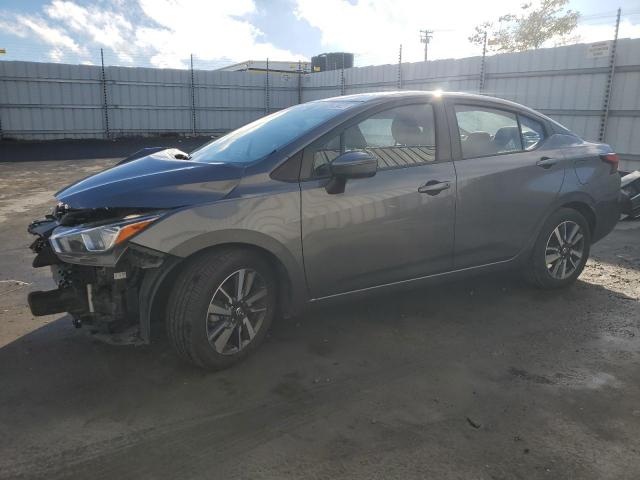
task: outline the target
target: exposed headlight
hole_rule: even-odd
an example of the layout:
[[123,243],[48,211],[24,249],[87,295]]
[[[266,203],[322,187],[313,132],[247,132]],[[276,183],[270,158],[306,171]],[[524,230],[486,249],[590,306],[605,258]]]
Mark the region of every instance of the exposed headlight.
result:
[[137,216],[125,217],[121,222],[93,227],[60,227],[56,228],[50,238],[50,242],[56,252],[66,254],[100,253],[107,251],[148,227],[152,223],[158,219],[159,215],[152,216]]

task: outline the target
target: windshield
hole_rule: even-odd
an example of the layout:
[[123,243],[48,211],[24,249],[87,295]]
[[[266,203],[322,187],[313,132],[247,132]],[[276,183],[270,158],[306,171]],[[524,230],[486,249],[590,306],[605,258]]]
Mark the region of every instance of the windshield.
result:
[[353,106],[353,102],[337,101],[322,101],[297,105],[261,118],[195,150],[190,156],[194,161],[209,162],[249,163],[258,160],[288,144],[306,132]]

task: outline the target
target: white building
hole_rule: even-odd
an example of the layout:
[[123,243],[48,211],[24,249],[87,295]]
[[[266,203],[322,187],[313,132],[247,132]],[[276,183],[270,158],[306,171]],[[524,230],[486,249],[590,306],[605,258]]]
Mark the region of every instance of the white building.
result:
[[[300,70],[305,73],[309,73],[311,70],[311,63],[306,61],[269,61],[269,72],[278,73],[294,73]],[[242,62],[218,69],[220,71],[246,71],[260,73],[265,73],[267,70],[267,60],[248,60],[243,62]]]

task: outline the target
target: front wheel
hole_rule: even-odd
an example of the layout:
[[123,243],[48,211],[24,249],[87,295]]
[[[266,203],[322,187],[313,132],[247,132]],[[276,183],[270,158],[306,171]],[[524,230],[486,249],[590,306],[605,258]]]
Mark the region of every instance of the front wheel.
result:
[[539,287],[548,289],[565,287],[571,284],[576,280],[583,270],[589,255],[591,237],[589,225],[583,216],[575,210],[567,208],[561,208],[549,217],[545,223],[535,243],[532,254],[525,271],[526,277],[534,284]]
[[250,250],[238,249],[205,252],[189,260],[180,274],[170,295],[167,312],[167,332],[170,341],[180,356],[195,364],[208,369],[220,369],[228,367],[244,359],[258,347],[263,340],[274,316],[276,304],[276,284],[270,265],[261,256]]

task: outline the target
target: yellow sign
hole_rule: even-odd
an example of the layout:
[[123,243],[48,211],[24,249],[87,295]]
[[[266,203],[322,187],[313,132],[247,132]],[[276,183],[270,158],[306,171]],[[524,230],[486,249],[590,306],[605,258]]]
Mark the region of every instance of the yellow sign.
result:
[[6,54],[6,49],[2,48],[1,50],[0,48],[0,54]]

